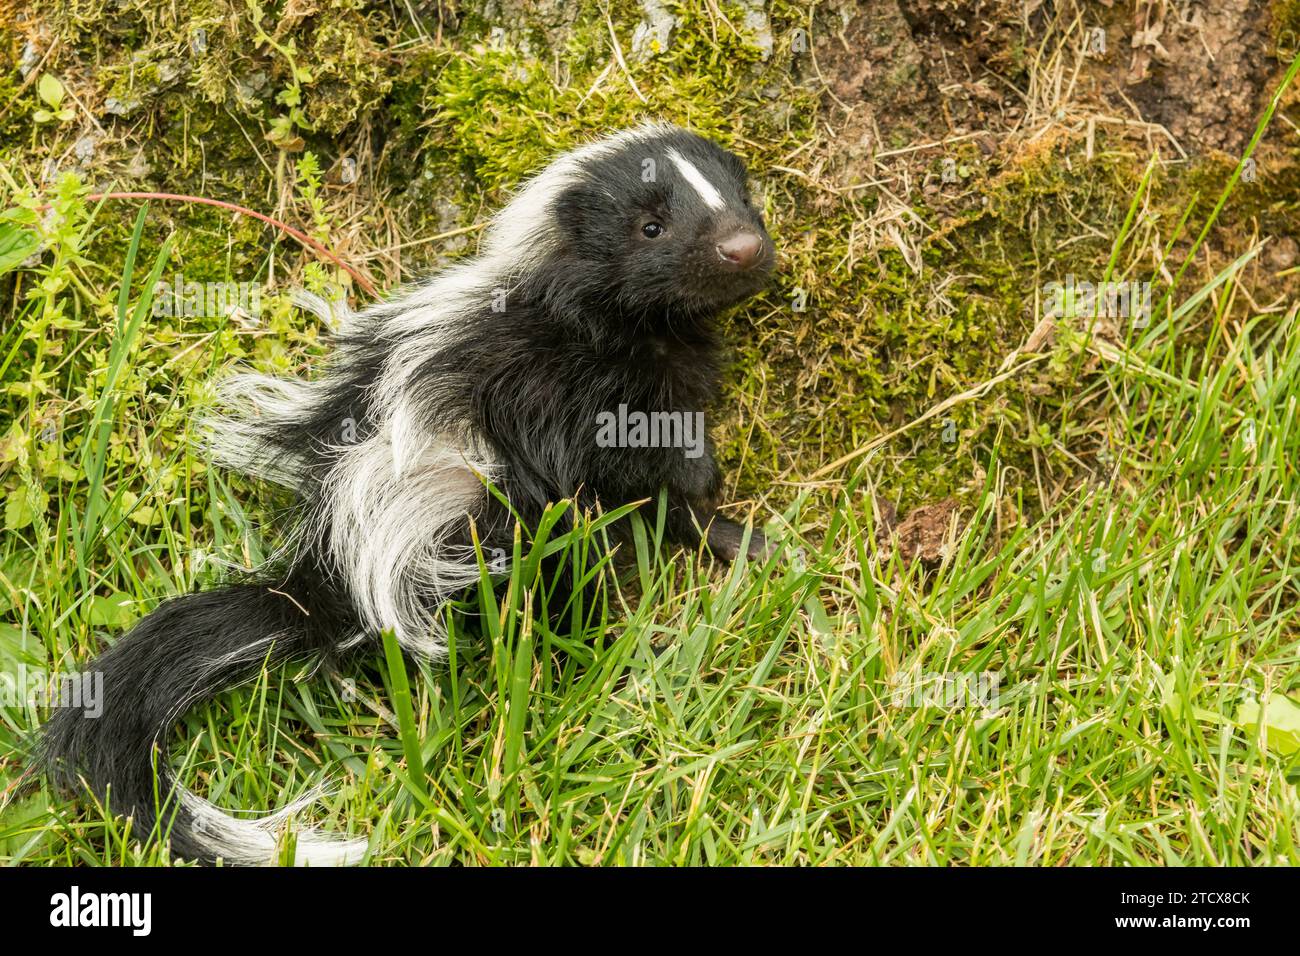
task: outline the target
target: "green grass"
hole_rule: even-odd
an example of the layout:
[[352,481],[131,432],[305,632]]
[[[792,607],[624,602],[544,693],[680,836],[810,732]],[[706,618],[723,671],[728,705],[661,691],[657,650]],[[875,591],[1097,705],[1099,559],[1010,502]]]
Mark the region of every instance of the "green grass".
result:
[[[283,667],[184,716],[169,750],[184,782],[228,810],[267,811],[323,786],[305,822],[369,837],[372,864],[1263,864],[1300,862],[1300,618],[1300,475],[1300,333],[1294,301],[1261,296],[1255,247],[1240,225],[1243,187],[1232,167],[1194,170],[1205,191],[1171,203],[1182,182],[1156,161],[1084,165],[1076,143],[1069,176],[1053,151],[990,188],[991,206],[925,249],[927,269],[964,274],[953,315],[932,321],[934,284],[888,255],[880,275],[842,242],[861,212],[838,198],[824,215],[803,194],[772,186],[767,209],[787,253],[786,285],[807,284],[818,307],[808,319],[784,314],[785,289],[730,322],[742,359],[732,375],[725,464],[745,495],[760,489],[759,517],[784,548],[772,561],[728,567],[661,547],[655,503],[644,506],[626,570],[603,567],[593,603],[557,610],[538,568],[548,549],[589,565],[601,521],[570,535],[520,535],[507,581],[478,589],[449,617],[453,651],[445,664],[413,663],[379,640],[336,676]],[[276,295],[255,330],[225,320],[161,321],[150,315],[151,272],[215,278],[270,270],[247,224],[159,209],[88,209],[75,179],[39,195],[0,167],[0,185],[18,223],[47,242],[39,263],[0,275],[0,485],[6,497],[0,544],[0,669],[74,670],[165,596],[220,581],[225,565],[253,566],[273,548],[274,494],[207,467],[188,450],[189,425],[208,383],[234,360],[301,375],[319,352],[316,333]],[[590,77],[552,94],[542,81],[456,68],[455,59],[415,86],[403,124],[436,107],[454,122],[420,143],[438,168],[471,167],[479,200],[581,132],[552,118],[590,87]],[[18,783],[44,709],[0,699],[0,860],[18,864],[153,864],[167,853],[91,803]],[[1144,328],[1066,315],[1042,355],[1012,353],[1036,286],[1069,273],[1154,282],[1154,315]],[[953,492],[964,505],[940,563],[910,566],[877,546],[877,494],[916,503]],[[669,100],[725,139],[733,119],[696,87],[636,67],[647,96]],[[913,707],[915,683],[949,674],[997,675],[997,700]],[[1059,209],[1077,201],[1104,238],[1066,247]],[[699,66],[711,58],[706,22],[675,55]],[[627,91],[600,101],[599,126],[636,109]],[[536,110],[537,130],[504,129],[516,100]],[[796,386],[801,348],[814,357],[817,388]],[[1166,273],[1152,274],[1152,250],[1176,250]],[[813,478],[825,463],[858,450],[851,462]],[[327,237],[338,222],[307,217]],[[886,345],[905,360],[880,367]]]

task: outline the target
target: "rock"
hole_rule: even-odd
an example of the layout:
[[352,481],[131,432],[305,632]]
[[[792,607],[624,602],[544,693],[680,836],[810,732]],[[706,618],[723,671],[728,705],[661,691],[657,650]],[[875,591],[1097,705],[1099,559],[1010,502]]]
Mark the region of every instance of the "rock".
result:
[[142,102],[138,99],[132,98],[120,99],[116,97],[107,97],[104,103],[104,110],[108,115],[123,117],[128,117],[140,109]]
[[133,180],[140,181],[147,179],[152,171],[152,168],[146,159],[142,150],[137,150],[132,156],[123,171],[126,177]]
[[235,80],[235,89],[237,97],[243,104],[252,105],[258,101],[262,92],[268,86],[268,78],[265,72],[257,71],[244,78],[239,76]]
[[29,40],[23,48],[18,65],[20,73],[24,80],[26,79],[41,59],[41,54],[38,48]]
[[741,5],[745,11],[742,23],[744,32],[748,34],[752,42],[761,52],[761,58],[765,61],[771,57],[775,42],[768,16],[761,0],[741,0]]
[[1266,263],[1273,271],[1278,272],[1284,271],[1294,266],[1300,253],[1300,246],[1294,238],[1288,237],[1280,237],[1266,247],[1265,256]]
[[187,72],[187,67],[178,58],[168,58],[159,62],[158,67],[159,88],[170,85]]
[[94,157],[98,143],[103,135],[96,130],[91,130],[79,138],[73,145],[73,154],[78,163],[83,165],[89,163]]
[[643,0],[641,5],[645,16],[634,30],[631,45],[633,55],[642,58],[652,57],[668,49],[671,41],[671,35],[678,22],[676,18],[662,0]]

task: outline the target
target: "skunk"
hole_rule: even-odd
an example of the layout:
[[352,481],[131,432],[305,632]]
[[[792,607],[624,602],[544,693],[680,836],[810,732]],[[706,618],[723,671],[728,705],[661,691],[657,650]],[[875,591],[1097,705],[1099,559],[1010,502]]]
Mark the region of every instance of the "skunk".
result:
[[[702,451],[595,440],[600,415],[701,414],[718,393],[719,361],[714,319],[720,311],[760,291],[774,267],[773,245],[748,192],[745,166],[734,154],[682,128],[656,123],[619,133],[562,155],[523,186],[491,222],[479,254],[388,301],[336,316],[332,355],[321,377],[309,382],[240,373],[220,384],[214,411],[201,430],[214,463],[292,489],[295,503],[290,545],[275,572],[167,600],[89,665],[102,682],[102,715],[93,720],[70,708],[57,711],[45,726],[39,761],[58,787],[88,789],[147,835],[157,821],[180,858],[254,866],[276,860],[279,828],[310,796],[258,822],[238,820],[177,785],[164,759],[168,732],[189,708],[257,675],[267,663],[328,659],[390,630],[407,653],[437,659],[446,649],[439,607],[480,578],[471,525],[484,548],[512,548],[515,521],[534,528],[548,503],[568,498],[585,507],[610,507],[666,494],[668,539],[731,560],[745,543],[751,558],[767,553],[764,537],[716,514],[721,478],[707,437]],[[366,852],[366,840],[343,841],[309,830],[296,836],[296,862],[317,865],[356,863]],[[317,296],[298,299],[321,314],[330,308]]]

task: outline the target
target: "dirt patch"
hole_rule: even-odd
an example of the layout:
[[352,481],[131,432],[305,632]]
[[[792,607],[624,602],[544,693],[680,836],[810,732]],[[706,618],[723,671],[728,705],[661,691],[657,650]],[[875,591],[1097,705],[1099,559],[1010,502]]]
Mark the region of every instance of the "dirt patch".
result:
[[882,514],[882,524],[878,537],[883,557],[887,557],[895,548],[905,564],[919,560],[931,564],[941,562],[947,553],[959,506],[957,501],[950,498],[915,508],[900,522],[893,526],[890,515]]
[[[820,70],[828,85],[828,95],[846,106],[862,102],[871,104],[878,113],[897,112],[907,115],[929,97],[929,91],[921,54],[913,40],[909,25],[895,2],[880,2],[857,9],[838,30],[832,22],[816,35],[816,51]],[[846,12],[853,6],[845,4]]]
[[[956,162],[996,163],[1001,139],[1026,121],[1024,92],[1046,80],[1029,74],[1054,54],[1052,50],[1033,51],[1051,24],[1048,5],[997,0],[882,0],[868,4],[832,3],[822,8],[815,37],[816,66],[826,83],[827,116],[836,135],[831,166],[843,169],[843,182],[866,179],[876,171],[867,157],[923,141],[968,140],[967,158],[951,157]],[[1164,126],[1190,156],[1216,150],[1238,155],[1249,140],[1278,68],[1269,31],[1273,19],[1267,0],[1140,0],[1083,8],[1081,20],[1069,30],[1062,57],[1084,56],[1081,75],[1047,78],[1068,90],[1077,107]],[[1045,103],[1040,96],[1031,107],[1068,123],[1065,103]],[[915,158],[934,163],[933,152]]]
[[900,6],[926,68],[926,78],[932,92],[930,100],[949,135],[961,135],[975,130],[1004,131],[1016,123],[1022,114],[1016,87],[1023,87],[1026,65],[1023,51],[1032,32],[1042,28],[1044,18],[1038,9],[1026,14],[1024,4],[995,0],[916,0]]
[[1270,55],[1269,10],[1265,0],[1217,0],[1190,3],[1140,2],[1123,46],[1132,53],[1125,78],[1125,95],[1138,106],[1144,119],[1165,126],[1189,154],[1212,148],[1239,154],[1252,136],[1275,62]]
[[1024,20],[1019,4],[1001,0],[923,0],[902,4],[890,0],[862,5],[845,3],[825,17],[816,38],[817,61],[831,104],[842,109],[867,106],[886,148],[916,141],[916,137],[939,138],[980,130],[1003,130],[1018,117],[1014,94],[996,76],[1015,78],[1023,69],[1013,52],[1022,47]]

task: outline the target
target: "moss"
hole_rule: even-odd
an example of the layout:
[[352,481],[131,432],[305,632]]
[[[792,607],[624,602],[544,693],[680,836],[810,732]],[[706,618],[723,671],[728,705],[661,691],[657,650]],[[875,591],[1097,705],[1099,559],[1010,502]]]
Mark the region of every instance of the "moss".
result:
[[[0,120],[0,143],[12,139],[22,139],[31,126],[31,114],[36,108],[35,96],[18,96],[25,79],[17,69],[0,70],[0,110],[5,114]],[[26,41],[11,23],[0,23],[0,63],[16,64],[20,62]],[[3,153],[0,153],[0,162],[4,159]]]
[[[1219,216],[1223,227],[1234,230],[1251,230],[1256,224],[1265,235],[1294,236],[1300,223],[1300,149],[1262,147],[1257,153],[1256,175],[1253,181],[1241,181],[1234,191],[1233,200]],[[1223,185],[1235,170],[1237,163],[1227,156],[1211,157],[1190,170],[1180,186],[1187,194],[1201,196],[1201,206],[1208,212],[1223,189]]]
[[1300,0],[1273,0],[1270,6],[1271,22],[1271,34],[1274,44],[1274,54],[1279,61],[1288,62],[1300,53]]

